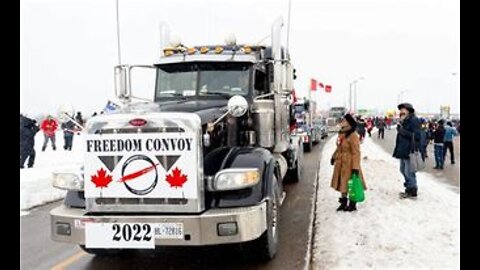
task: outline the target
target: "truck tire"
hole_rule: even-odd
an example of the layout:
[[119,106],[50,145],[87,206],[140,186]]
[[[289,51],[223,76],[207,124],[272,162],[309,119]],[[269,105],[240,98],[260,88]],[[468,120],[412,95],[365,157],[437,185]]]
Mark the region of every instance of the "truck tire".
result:
[[[304,150],[300,148],[298,152],[299,154],[295,163],[295,168],[287,170],[286,181],[292,183],[297,183],[303,176],[303,154]],[[303,148],[304,143],[301,143],[299,147]]]
[[309,142],[308,143],[304,143],[304,148],[305,152],[311,152],[311,151],[313,147],[312,139],[310,135],[309,140]]
[[[266,262],[274,258],[277,252],[279,239],[279,229],[280,213],[279,204],[276,192],[273,190],[272,198],[267,201],[267,210],[266,214],[267,222],[267,230],[257,239],[249,243],[250,246],[246,247],[246,251],[249,252],[252,257],[256,261]],[[276,183],[276,178],[274,175],[274,182]]]
[[314,141],[313,140],[313,145],[316,145],[320,142],[321,138],[319,136],[318,132],[315,132]]
[[121,254],[124,250],[122,249],[102,249],[90,248],[86,248],[85,245],[79,245],[81,249],[88,253],[96,256],[103,257],[116,256]]

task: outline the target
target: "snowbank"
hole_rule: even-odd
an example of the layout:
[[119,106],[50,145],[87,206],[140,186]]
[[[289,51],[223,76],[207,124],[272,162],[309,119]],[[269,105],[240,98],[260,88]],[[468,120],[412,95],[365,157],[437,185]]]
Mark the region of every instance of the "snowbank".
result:
[[321,155],[318,194],[312,264],[314,269],[364,269],[368,268],[383,269],[459,269],[460,204],[459,195],[451,190],[444,184],[438,182],[428,173],[417,173],[417,181],[419,188],[417,200],[406,199],[400,200],[397,194],[403,190],[403,178],[400,173],[398,161],[367,138],[361,146],[362,158],[362,166],[369,189],[366,193],[366,200],[357,206],[357,212],[336,212],[339,194],[329,186],[333,168],[328,162],[335,148],[336,135],[327,142]]
[[[20,210],[24,210],[49,202],[59,199],[65,196],[65,192],[52,187],[52,172],[58,170],[78,169],[81,166],[83,157],[82,147],[83,135],[75,135],[73,144],[72,151],[64,151],[63,148],[64,141],[62,132],[57,132],[56,137],[56,142],[57,150],[53,152],[50,142],[45,152],[40,151],[44,140],[41,130],[35,137],[35,144],[36,156],[33,168],[20,169]],[[21,215],[26,213],[21,211]]]

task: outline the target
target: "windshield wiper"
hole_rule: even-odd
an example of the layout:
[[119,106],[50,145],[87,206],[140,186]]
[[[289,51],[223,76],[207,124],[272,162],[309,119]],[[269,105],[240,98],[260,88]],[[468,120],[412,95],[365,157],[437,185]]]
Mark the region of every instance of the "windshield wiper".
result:
[[159,93],[159,95],[164,96],[179,97],[183,97],[183,94],[179,93]]
[[208,95],[215,96],[219,96],[227,98],[231,98],[229,97],[233,96],[227,93],[217,92],[206,92],[201,94],[206,96]]

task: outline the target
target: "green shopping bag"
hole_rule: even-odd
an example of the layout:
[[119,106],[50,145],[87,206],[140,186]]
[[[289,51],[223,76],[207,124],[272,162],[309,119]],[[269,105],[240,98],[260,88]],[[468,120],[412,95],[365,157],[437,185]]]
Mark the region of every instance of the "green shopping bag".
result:
[[352,201],[357,202],[361,202],[365,200],[364,188],[360,178],[358,174],[352,174],[352,175],[348,182],[348,189],[349,199]]

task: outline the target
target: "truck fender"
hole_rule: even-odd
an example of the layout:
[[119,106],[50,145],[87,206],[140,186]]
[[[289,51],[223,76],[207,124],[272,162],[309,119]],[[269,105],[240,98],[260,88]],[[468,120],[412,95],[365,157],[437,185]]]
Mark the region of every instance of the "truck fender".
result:
[[205,175],[210,176],[214,176],[218,171],[229,168],[257,168],[261,175],[261,181],[255,186],[239,190],[219,192],[208,192],[206,198],[206,203],[212,207],[234,207],[254,205],[267,198],[267,200],[274,191],[281,195],[281,189],[278,183],[272,183],[273,174],[277,174],[277,179],[279,179],[279,169],[272,154],[267,150],[263,148],[245,147],[225,147],[214,150],[205,157],[204,164]]

